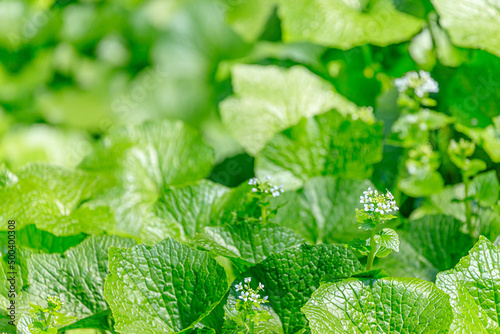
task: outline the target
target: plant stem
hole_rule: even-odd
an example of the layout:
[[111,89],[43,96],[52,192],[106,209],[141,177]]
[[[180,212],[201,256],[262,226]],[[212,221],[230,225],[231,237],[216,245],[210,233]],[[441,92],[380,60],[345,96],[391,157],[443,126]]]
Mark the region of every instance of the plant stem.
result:
[[252,321],[250,321],[249,334],[253,334],[254,332],[254,322]]
[[51,325],[52,318],[52,314],[49,313],[49,314],[46,320],[45,325],[45,330],[47,330]]
[[373,263],[375,257],[376,249],[376,243],[374,237],[375,234],[375,230],[372,230],[372,234],[370,238],[370,244],[371,250],[369,254],[368,253],[366,268],[367,271],[372,269]]
[[267,219],[267,210],[265,206],[263,204],[261,207],[261,211],[262,223],[265,224]]
[[463,180],[465,187],[465,199],[466,217],[466,221],[469,234],[472,238],[473,239],[475,239],[473,233],[472,219],[472,215],[471,204],[469,198],[469,190],[470,184],[469,179],[467,176],[463,175]]

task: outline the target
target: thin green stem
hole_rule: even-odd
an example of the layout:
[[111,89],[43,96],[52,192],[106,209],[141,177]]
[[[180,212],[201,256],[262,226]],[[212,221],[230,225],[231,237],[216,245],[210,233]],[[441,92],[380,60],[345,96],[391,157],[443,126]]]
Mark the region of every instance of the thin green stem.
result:
[[375,232],[375,230],[372,230],[372,234],[370,238],[370,244],[371,250],[367,258],[366,270],[368,271],[372,269],[373,263],[375,257],[376,251],[376,243],[374,238]]
[[45,329],[48,329],[51,324],[52,318],[52,314],[49,314],[45,323]]
[[471,203],[468,197],[469,197],[470,184],[469,179],[467,176],[463,175],[463,180],[465,187],[465,202],[466,216],[466,220],[468,231],[470,236],[474,239],[473,231],[472,218],[472,214]]
[[262,223],[265,224],[267,220],[267,210],[265,206],[263,204],[261,207],[261,211]]
[[250,321],[249,334],[253,334],[255,332],[254,329],[254,322],[252,321]]

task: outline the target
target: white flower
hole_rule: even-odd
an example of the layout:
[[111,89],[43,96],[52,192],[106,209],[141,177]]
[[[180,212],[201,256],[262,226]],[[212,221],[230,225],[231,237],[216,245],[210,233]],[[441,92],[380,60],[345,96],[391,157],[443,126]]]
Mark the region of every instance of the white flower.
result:
[[259,284],[258,288],[259,290],[263,290],[264,288],[264,286],[260,281]]
[[251,277],[248,277],[244,279],[245,284],[246,283],[250,283],[251,281]]
[[428,72],[421,70],[418,73],[414,71],[409,72],[405,74],[402,78],[395,79],[394,83],[399,92],[404,92],[409,88],[413,88],[416,95],[420,97],[423,97],[425,93],[435,93],[439,92],[438,83],[432,78]]
[[252,188],[252,192],[256,192],[259,190],[256,188]]
[[249,180],[248,184],[251,185],[256,185],[258,181],[257,178],[253,178]]
[[252,294],[250,298],[249,299],[253,302],[257,303],[258,302],[258,298],[261,296],[257,294]]
[[241,282],[234,287],[236,287],[236,291],[238,291],[243,290],[243,286]]
[[364,192],[366,196],[360,196],[361,200],[360,202],[364,205],[364,211],[369,212],[376,212],[382,214],[388,213],[390,212],[399,210],[394,199],[394,197],[391,192],[386,189],[386,194],[380,193],[376,190],[373,190],[370,188],[367,189],[369,190]]
[[246,302],[248,299],[249,293],[247,292],[242,292],[240,296],[238,297],[241,299]]
[[264,296],[266,297],[263,297],[263,301],[264,301],[268,300],[268,296]]

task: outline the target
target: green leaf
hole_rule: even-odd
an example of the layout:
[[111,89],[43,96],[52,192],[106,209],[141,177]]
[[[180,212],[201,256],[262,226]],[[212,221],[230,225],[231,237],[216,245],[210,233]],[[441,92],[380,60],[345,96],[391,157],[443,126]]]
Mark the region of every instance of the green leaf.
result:
[[456,1],[450,0],[431,0],[440,17],[440,25],[444,27],[450,35],[452,41],[455,45],[466,48],[474,48],[488,51],[500,57],[500,40],[497,38],[500,33],[500,29],[497,24],[498,20],[498,13],[500,6],[497,2],[484,1],[478,2],[473,2],[466,0],[460,0]]
[[9,322],[12,321],[8,315],[8,313],[2,309],[0,309],[0,327],[2,330],[3,331],[8,334],[16,334],[16,326],[12,326]]
[[[85,239],[86,235],[82,234],[64,237],[58,237],[48,232],[37,229],[35,225],[29,225],[17,231],[16,232],[16,246],[20,246],[32,249],[33,250],[38,250],[45,253],[63,253],[70,248],[76,246]],[[8,232],[0,232],[0,247],[7,248]]]
[[393,253],[392,255],[382,259],[379,259],[374,266],[377,268],[386,270],[392,277],[414,277],[430,281],[434,281],[439,270],[432,265],[429,260],[422,255],[402,236],[400,240],[400,252]]
[[391,254],[392,250],[392,249],[382,246],[378,246],[376,251],[375,256],[378,258],[384,258]]
[[132,240],[113,236],[100,236],[98,237],[89,237],[77,246],[66,251],[63,257],[59,254],[33,254],[27,259],[28,279],[25,283],[27,287],[23,293],[29,296],[30,302],[40,305],[44,304],[48,296],[59,296],[64,305],[61,311],[75,317],[84,322],[87,318],[97,316],[107,316],[108,306],[103,296],[104,280],[108,272],[108,247],[129,247],[134,244]]
[[377,233],[374,237],[375,242],[380,246],[383,247],[399,252],[399,237],[397,233],[397,232],[392,229],[388,228],[384,228],[384,229]]
[[275,6],[275,1],[262,0],[246,1],[241,1],[223,0],[221,1],[227,5],[227,20],[234,29],[237,32],[244,38],[249,41],[253,41],[258,38],[260,34],[264,32],[265,25],[272,13],[273,9]]
[[278,134],[272,139],[256,158],[256,175],[271,176],[271,181],[276,184],[285,184],[289,189],[298,188],[308,179],[316,176],[331,175],[348,178],[361,179],[368,178],[372,172],[372,165],[382,160],[382,123],[367,123],[360,119],[353,120],[349,117],[344,117],[336,111],[332,111],[325,114],[304,120],[297,125]]
[[348,243],[349,248],[350,248],[354,251],[358,252],[362,255],[366,256],[371,251],[371,247],[367,241],[362,239],[356,238]]
[[[101,141],[99,146],[94,153],[87,157],[82,164],[82,168],[104,170],[120,170],[137,175],[142,173],[149,178],[148,182],[151,182],[159,186],[166,185],[180,184],[198,180],[208,175],[211,169],[214,156],[213,150],[204,143],[200,133],[180,121],[163,120],[159,122],[148,122],[135,126],[130,126],[116,129],[110,133]],[[132,160],[127,159],[132,152],[134,156]],[[142,167],[146,170],[135,170]],[[152,162],[146,166],[142,164]]]
[[[18,229],[33,223],[39,229],[47,231],[57,236],[75,235],[81,233],[96,234],[100,232],[112,229],[114,225],[114,218],[109,207],[104,204],[93,201],[93,198],[115,183],[99,173],[89,172],[61,167],[39,164],[30,164],[17,172],[18,181],[14,184],[0,189],[0,230],[7,230],[7,220],[16,219]],[[17,200],[9,200],[13,197]]]
[[448,296],[431,283],[416,278],[382,278],[384,279],[372,280],[349,279],[336,283],[327,283],[320,286],[302,310],[306,315],[313,333],[317,334],[344,333],[446,333],[453,318]]
[[0,164],[0,188],[3,187],[7,187],[12,185],[18,182],[18,177],[8,169],[6,167],[3,163],[1,166]]
[[499,198],[500,190],[500,185],[497,173],[493,170],[480,174],[474,177],[470,185],[470,192],[478,200],[480,205],[485,206],[493,206],[497,204]]
[[183,227],[184,233],[190,237],[194,237],[197,232],[201,232],[205,226],[210,226],[218,208],[217,204],[223,195],[227,193],[229,189],[219,184],[206,180],[202,180],[193,184],[181,186],[171,186],[163,189],[159,199],[154,206],[154,213],[163,220],[168,220],[174,222]]
[[[116,129],[101,141],[100,145],[96,151],[83,162],[82,167],[88,169],[104,170],[120,180],[120,186],[112,190],[103,201],[112,206],[117,222],[116,233],[123,234],[147,241],[158,241],[155,239],[149,240],[154,233],[164,233],[168,229],[170,235],[180,235],[179,227],[172,223],[158,221],[153,215],[153,206],[160,197],[163,188],[168,186],[193,182],[208,176],[212,167],[214,156],[213,150],[205,144],[199,132],[179,121],[165,121],[158,122],[148,122],[140,125]],[[146,224],[151,224],[143,230],[142,229]]]
[[235,95],[224,100],[220,105],[222,121],[234,137],[251,155],[255,155],[264,148],[274,135],[298,123],[301,119],[324,113],[332,109],[336,109],[343,113],[349,113],[356,109],[355,105],[335,91],[333,86],[303,67],[297,66],[287,69],[274,66],[242,65],[232,67],[232,81]]
[[[357,237],[368,237],[369,234],[360,231],[356,222],[355,209],[361,207],[359,197],[368,187],[373,186],[369,180],[353,180],[327,176],[313,178],[306,182],[303,188],[295,192],[286,192],[275,200],[276,205],[283,203],[284,205],[273,220],[283,226],[289,227],[314,244],[324,242],[330,243],[337,242],[348,242]],[[301,223],[297,224],[299,218]]]
[[76,167],[89,152],[91,148],[91,144],[87,134],[76,130],[66,130],[62,128],[53,127],[46,124],[35,124],[30,126],[20,126],[14,127],[3,137],[0,143],[0,160],[6,162],[12,169],[16,170],[28,163],[33,162],[45,162],[70,167]]
[[473,136],[477,137],[474,141],[485,149],[494,161],[499,162],[498,146],[499,142],[499,124],[495,124],[495,117],[498,117],[498,113],[495,109],[500,95],[500,87],[496,79],[500,74],[500,62],[498,57],[484,52],[477,51],[473,57],[453,72],[453,76],[446,78],[446,84],[440,93],[440,102],[439,107],[442,112],[449,113],[455,117],[455,128],[473,138]]
[[421,175],[409,175],[407,177],[400,179],[398,183],[398,187],[401,191],[409,196],[417,198],[420,197],[426,197],[430,196],[434,194],[439,194],[442,190],[444,186],[444,182],[443,178],[439,172],[432,171],[432,172]]
[[436,282],[437,286],[450,296],[450,302],[453,309],[454,319],[449,330],[453,333],[498,333],[500,329],[500,312],[498,304],[500,285],[500,250],[482,235],[476,245],[469,251],[469,255],[465,257],[452,269],[438,274]]
[[272,254],[281,252],[290,247],[301,244],[305,241],[290,229],[272,224],[250,223],[243,222],[232,225],[228,225],[220,227],[206,227],[203,233],[196,236],[193,243],[217,255],[230,258],[240,269],[256,264],[264,260]]
[[300,312],[300,308],[305,304],[311,295],[319,286],[322,276],[326,275],[341,276],[349,276],[364,269],[356,258],[346,247],[334,245],[326,245],[310,246],[305,244],[299,247],[290,249],[281,253],[272,255],[262,262],[249,270],[249,274],[258,282],[262,282],[265,286],[265,292],[269,297],[269,304],[279,316],[282,324],[284,333],[296,333],[307,329],[307,320]]
[[346,50],[358,45],[369,44],[384,46],[409,40],[412,36],[419,32],[423,24],[422,20],[397,10],[393,2],[389,0],[353,1],[339,0],[329,1],[323,0],[303,1],[295,0],[289,1],[281,0],[279,4],[279,14],[282,20],[283,37],[285,41],[309,41],[313,43],[327,45],[331,47]]
[[175,333],[190,329],[208,315],[224,296],[228,289],[228,285],[225,271],[219,264],[206,253],[192,249],[169,238],[150,248],[143,245],[139,245],[128,249],[110,248],[110,273],[106,280],[105,291],[105,297],[113,312],[113,316],[116,322],[115,330],[123,334],[134,334],[145,331],[153,334]]
[[496,239],[500,234],[500,206],[497,206],[492,209],[486,208],[480,208],[477,214],[476,231],[474,231],[474,235],[476,236],[482,235],[492,240]]
[[451,216],[439,215],[430,215],[414,220],[410,220],[404,227],[405,233],[401,236],[415,248],[417,252],[426,258],[433,266],[439,270],[446,270],[452,268],[466,253],[473,245],[472,238],[468,235],[461,232],[462,222]]

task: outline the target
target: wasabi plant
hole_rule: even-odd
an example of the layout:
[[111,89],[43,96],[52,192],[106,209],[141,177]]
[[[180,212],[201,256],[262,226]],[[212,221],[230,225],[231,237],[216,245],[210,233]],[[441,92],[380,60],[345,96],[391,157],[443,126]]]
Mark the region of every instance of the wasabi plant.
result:
[[237,292],[239,292],[238,300],[235,307],[237,312],[236,316],[231,319],[236,322],[238,330],[237,331],[238,334],[247,334],[256,333],[256,327],[259,323],[268,321],[273,318],[267,311],[262,308],[262,305],[268,302],[268,296],[261,296],[261,294],[264,290],[264,285],[260,281],[258,285],[254,290],[251,286],[251,277],[246,277],[243,282],[238,283],[235,287]]
[[264,180],[260,180],[256,178],[253,178],[249,180],[248,184],[252,186],[251,192],[253,196],[257,198],[259,205],[261,209],[261,219],[262,223],[266,223],[269,215],[269,210],[270,202],[271,198],[280,196],[284,191],[283,185],[278,186],[270,183],[270,178],[269,176]]
[[29,329],[32,334],[41,334],[45,333],[52,334],[57,334],[58,329],[75,321],[77,318],[64,314],[66,313],[59,312],[63,304],[57,296],[53,297],[48,295],[47,300],[47,307],[43,307],[35,304],[29,303],[30,307],[29,314],[33,321],[33,322],[29,324]]
[[463,200],[466,210],[466,221],[467,231],[473,238],[477,238],[473,235],[474,227],[473,216],[471,204],[472,198],[470,198],[470,188],[471,178],[488,167],[484,161],[477,159],[469,159],[474,154],[475,148],[475,144],[462,138],[457,143],[453,138],[450,142],[448,149],[448,154],[451,160],[460,170],[465,189],[465,196]]
[[[414,71],[406,73],[402,78],[395,79],[394,84],[398,91],[398,105],[401,111],[401,115],[394,123],[392,127],[392,133],[389,139],[391,145],[400,146],[405,148],[402,154],[404,163],[399,166],[400,171],[398,174],[397,189],[412,197],[428,196],[441,191],[444,185],[444,181],[438,171],[441,162],[439,151],[433,152],[440,142],[436,137],[434,131],[445,127],[453,120],[449,117],[436,111],[430,109],[438,104],[429,94],[433,93],[439,93],[438,83],[431,77],[429,73],[421,70],[418,73]],[[448,133],[444,129],[442,133]]]
[[372,189],[370,186],[367,191],[364,191],[362,196],[360,196],[360,202],[365,207],[362,209],[356,209],[356,219],[360,226],[359,228],[371,232],[371,236],[366,240],[356,239],[349,243],[349,246],[363,255],[367,256],[366,270],[371,270],[375,257],[383,258],[389,255],[392,250],[399,252],[399,238],[396,232],[392,229],[388,228],[384,228],[384,223],[397,217],[391,214],[399,210],[391,192],[387,190],[385,194]]

